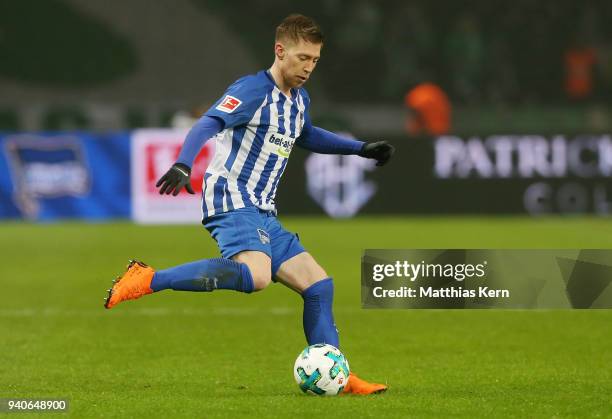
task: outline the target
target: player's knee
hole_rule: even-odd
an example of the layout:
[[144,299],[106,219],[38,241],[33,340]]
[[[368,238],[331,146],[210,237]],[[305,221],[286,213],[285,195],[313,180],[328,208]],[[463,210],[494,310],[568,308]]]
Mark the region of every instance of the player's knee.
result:
[[247,266],[253,282],[253,291],[258,291],[266,288],[271,282],[271,262],[270,257],[261,252],[253,251],[245,251],[233,256],[232,259]]
[[265,289],[272,282],[271,279],[271,273],[261,272],[262,271],[258,272],[252,273],[253,283],[254,287],[253,288],[254,291],[259,291]]

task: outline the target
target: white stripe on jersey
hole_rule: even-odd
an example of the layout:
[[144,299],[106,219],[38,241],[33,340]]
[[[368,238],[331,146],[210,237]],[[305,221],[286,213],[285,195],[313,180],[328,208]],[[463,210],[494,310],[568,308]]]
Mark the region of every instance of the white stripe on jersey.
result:
[[[298,126],[298,124],[296,124],[296,138],[300,136],[305,122],[305,107],[302,95],[298,94],[298,118],[300,122]],[[298,133],[298,129],[299,127],[299,131]]]
[[273,183],[284,160],[280,158],[276,161],[272,174],[268,180],[267,184],[263,190],[261,194],[263,205],[270,206],[273,208],[274,202],[274,197],[271,197],[271,201],[266,201],[266,197],[272,188]]
[[203,198],[207,209],[207,213],[210,214],[210,211],[214,209],[214,205],[213,201],[214,197],[214,185],[219,175],[213,175],[207,178],[204,185],[204,194]]
[[291,134],[290,130],[291,108],[293,104],[291,100],[287,98],[285,101],[284,106],[283,113],[284,111],[284,123],[285,135],[289,135]]
[[233,128],[229,128],[226,135],[217,135],[215,138],[215,152],[214,157],[209,166],[211,174],[212,172],[221,176],[227,177],[227,171],[224,166],[224,163],[229,155],[231,151],[232,144],[231,143],[231,139],[233,135]]
[[215,142],[215,153],[212,160],[207,168],[207,172],[213,174],[206,180],[205,176],[203,180],[203,189],[204,193],[203,197],[206,207],[210,211],[214,206],[213,200],[214,198],[214,186],[219,176],[227,176],[227,172],[223,166],[222,162],[224,162],[231,150],[231,143],[225,140],[228,136],[230,139],[233,134],[233,129],[228,129],[227,137],[224,135],[219,134],[214,138]]

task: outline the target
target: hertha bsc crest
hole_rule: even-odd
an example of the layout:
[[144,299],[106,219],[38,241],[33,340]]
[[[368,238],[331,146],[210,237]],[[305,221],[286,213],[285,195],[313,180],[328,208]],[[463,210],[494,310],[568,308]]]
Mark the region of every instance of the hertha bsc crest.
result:
[[261,242],[263,244],[269,244],[270,242],[270,238],[268,234],[265,230],[259,229],[257,229],[258,234]]

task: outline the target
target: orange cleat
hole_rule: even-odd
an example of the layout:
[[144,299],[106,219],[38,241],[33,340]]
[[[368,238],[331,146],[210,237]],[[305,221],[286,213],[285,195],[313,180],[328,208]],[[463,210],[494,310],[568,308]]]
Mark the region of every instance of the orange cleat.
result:
[[370,383],[366,381],[361,379],[351,372],[349,376],[348,384],[343,388],[343,394],[356,394],[363,395],[376,394],[384,392],[388,389],[388,386],[381,384],[374,383]]
[[155,272],[153,268],[139,261],[130,260],[125,273],[120,277],[113,281],[113,287],[108,290],[108,296],[105,300],[104,306],[108,309],[123,301],[136,299],[153,292],[150,286],[153,276]]

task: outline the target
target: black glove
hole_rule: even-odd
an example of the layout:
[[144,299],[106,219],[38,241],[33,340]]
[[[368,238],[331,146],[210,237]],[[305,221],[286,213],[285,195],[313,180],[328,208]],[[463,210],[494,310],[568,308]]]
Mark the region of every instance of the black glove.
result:
[[187,166],[181,163],[176,163],[158,180],[156,187],[161,187],[159,192],[162,196],[164,193],[168,195],[172,193],[174,196],[178,195],[183,187],[191,194],[195,194],[190,183],[190,179],[191,169]]
[[369,143],[365,143],[362,148],[358,155],[362,157],[376,159],[377,161],[376,166],[382,166],[386,164],[389,160],[395,151],[394,147],[386,141],[379,141],[377,142]]

